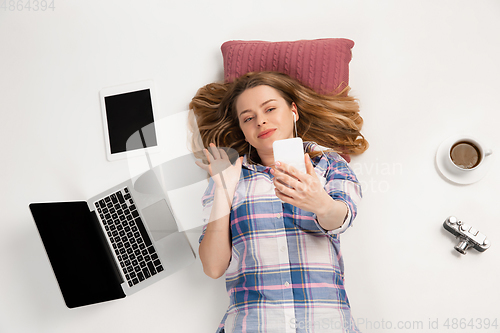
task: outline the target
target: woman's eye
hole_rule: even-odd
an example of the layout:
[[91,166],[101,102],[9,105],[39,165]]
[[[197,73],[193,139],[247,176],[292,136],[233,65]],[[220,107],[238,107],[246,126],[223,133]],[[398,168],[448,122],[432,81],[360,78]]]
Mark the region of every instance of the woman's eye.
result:
[[267,112],[273,111],[275,108],[270,108],[266,110],[268,111]]
[[244,121],[244,123],[245,123],[250,120],[254,118],[250,117],[248,119],[247,117]]

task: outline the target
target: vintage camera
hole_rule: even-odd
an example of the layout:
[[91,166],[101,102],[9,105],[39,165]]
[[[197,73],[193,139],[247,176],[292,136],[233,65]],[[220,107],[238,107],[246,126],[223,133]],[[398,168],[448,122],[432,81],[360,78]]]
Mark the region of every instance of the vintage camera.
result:
[[464,255],[466,254],[468,249],[472,247],[478,251],[483,252],[490,247],[490,243],[486,236],[475,229],[471,226],[464,223],[453,216],[450,216],[444,221],[443,226],[445,229],[454,235],[459,239],[459,243],[455,246],[455,250]]

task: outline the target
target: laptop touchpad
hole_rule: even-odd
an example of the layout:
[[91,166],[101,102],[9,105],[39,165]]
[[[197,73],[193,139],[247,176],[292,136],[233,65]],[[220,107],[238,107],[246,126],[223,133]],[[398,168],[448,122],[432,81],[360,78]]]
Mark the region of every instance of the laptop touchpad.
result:
[[176,223],[174,218],[164,198],[163,199],[141,210],[154,240],[157,241],[173,233],[178,231]]

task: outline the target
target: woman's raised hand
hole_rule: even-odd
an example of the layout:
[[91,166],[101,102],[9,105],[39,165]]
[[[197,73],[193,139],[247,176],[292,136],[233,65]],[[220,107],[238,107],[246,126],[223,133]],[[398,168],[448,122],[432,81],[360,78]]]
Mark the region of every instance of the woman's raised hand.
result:
[[204,149],[203,151],[208,161],[208,165],[196,160],[195,162],[198,166],[209,173],[215,184],[216,188],[223,188],[228,190],[228,194],[234,195],[234,191],[239,180],[241,171],[243,157],[239,157],[233,166],[226,152],[222,149],[217,148],[214,143],[210,143],[209,149]]

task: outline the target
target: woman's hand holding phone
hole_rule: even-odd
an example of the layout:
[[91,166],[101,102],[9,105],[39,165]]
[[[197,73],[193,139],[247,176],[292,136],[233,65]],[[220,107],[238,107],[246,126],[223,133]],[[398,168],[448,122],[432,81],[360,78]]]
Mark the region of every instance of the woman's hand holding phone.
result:
[[274,177],[274,182],[276,195],[283,201],[291,204],[301,209],[315,213],[319,212],[324,205],[330,202],[331,198],[324,189],[323,186],[315,172],[309,155],[305,153],[304,157],[306,169],[306,173],[300,171],[288,164],[278,161],[276,163],[276,169],[270,170]]
[[305,154],[306,173],[301,172],[295,168],[285,163],[276,163],[276,170],[270,170],[274,177],[275,193],[282,201],[293,205],[302,209],[316,214],[318,223],[326,230],[333,230],[339,228],[343,223],[347,215],[348,209],[344,202],[337,200],[333,200],[324,189],[323,186],[315,172],[309,155]]

